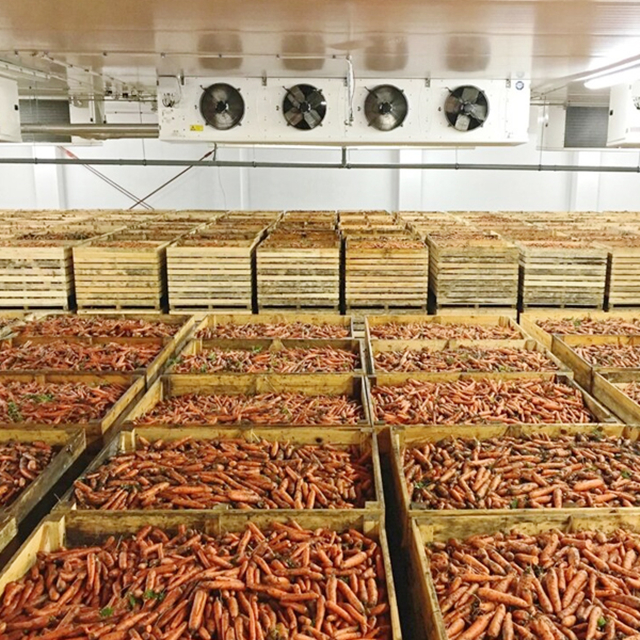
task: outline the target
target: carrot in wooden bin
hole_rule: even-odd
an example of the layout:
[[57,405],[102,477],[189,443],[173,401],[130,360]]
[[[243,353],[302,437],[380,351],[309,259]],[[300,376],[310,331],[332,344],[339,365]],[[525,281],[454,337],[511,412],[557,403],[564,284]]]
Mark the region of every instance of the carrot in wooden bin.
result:
[[[272,640],[278,638],[325,640],[386,640],[391,638],[391,625],[381,547],[371,539],[352,529],[341,533],[319,528],[310,532],[294,522],[286,524],[275,523],[265,532],[250,523],[244,532],[226,534],[216,538],[181,527],[174,537],[154,527],[146,527],[133,537],[108,539],[102,546],[39,553],[34,565],[20,581],[8,583],[0,600],[0,632],[4,640],[83,638],[115,640],[163,639],[168,640]],[[345,570],[344,563],[364,552],[366,558]],[[372,581],[376,589],[360,589]]]
[[[366,501],[375,499],[371,453],[361,452],[357,446],[341,447],[330,445],[296,445],[285,442],[248,442],[243,439],[213,440],[193,440],[186,438],[173,442],[158,441],[151,443],[140,437],[137,451],[118,455],[75,483],[75,498],[80,509],[126,510],[137,509],[171,509],[184,508],[207,509],[226,504],[241,509],[347,509],[364,507]],[[344,563],[344,569],[355,567],[366,559],[362,554],[357,554]]]

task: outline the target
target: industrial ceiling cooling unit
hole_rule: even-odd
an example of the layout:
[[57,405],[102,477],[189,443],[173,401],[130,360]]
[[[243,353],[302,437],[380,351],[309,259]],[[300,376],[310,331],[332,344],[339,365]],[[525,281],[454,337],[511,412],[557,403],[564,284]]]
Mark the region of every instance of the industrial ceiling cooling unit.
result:
[[614,86],[610,89],[609,115],[607,141],[607,147],[640,147],[640,81],[633,83],[626,83]]
[[387,145],[447,146],[512,145],[526,142],[529,119],[529,84],[521,80],[511,82],[491,80],[474,81],[407,79],[361,79],[352,88],[341,78],[228,78],[185,78],[182,82],[173,77],[160,77],[158,89],[160,138],[164,140],[216,142],[221,144],[346,145]]

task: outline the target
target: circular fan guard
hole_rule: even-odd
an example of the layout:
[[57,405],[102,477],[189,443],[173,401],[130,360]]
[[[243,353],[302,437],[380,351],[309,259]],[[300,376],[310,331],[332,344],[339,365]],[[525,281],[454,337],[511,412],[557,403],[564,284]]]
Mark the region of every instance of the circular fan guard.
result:
[[379,85],[369,92],[364,104],[365,115],[369,125],[381,131],[390,131],[402,125],[408,113],[408,103],[406,97],[402,91],[395,86],[386,84],[388,85]]
[[447,119],[451,126],[460,131],[470,131],[482,126],[488,117],[489,109],[489,104],[487,96],[483,91],[472,85],[463,85],[451,91],[445,102],[444,108]]
[[290,126],[300,130],[310,130],[315,128],[321,124],[325,117],[327,109],[327,104],[321,90],[311,85],[305,84],[300,84],[287,89],[283,102],[283,114],[285,119]]
[[228,130],[240,124],[245,112],[245,103],[239,90],[226,83],[216,83],[206,88],[201,96],[200,105],[200,111],[206,123],[217,130]]

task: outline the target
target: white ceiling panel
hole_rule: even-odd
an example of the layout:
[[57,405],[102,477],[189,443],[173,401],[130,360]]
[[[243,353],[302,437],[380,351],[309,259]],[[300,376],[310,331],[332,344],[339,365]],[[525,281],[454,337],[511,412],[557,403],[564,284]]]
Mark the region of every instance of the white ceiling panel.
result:
[[[464,0],[319,0],[315,3],[286,0],[73,0],[1,0],[0,5],[0,59],[53,74],[52,80],[23,78],[21,88],[58,90],[67,76],[82,76],[76,65],[152,90],[156,73],[217,74],[296,76],[328,76],[345,73],[345,56],[351,55],[357,77],[435,77],[476,76],[496,79],[520,73],[532,78],[535,87],[640,53],[640,2],[599,0]],[[588,94],[577,85],[556,95],[587,101],[604,94]],[[94,75],[96,83],[105,80]]]

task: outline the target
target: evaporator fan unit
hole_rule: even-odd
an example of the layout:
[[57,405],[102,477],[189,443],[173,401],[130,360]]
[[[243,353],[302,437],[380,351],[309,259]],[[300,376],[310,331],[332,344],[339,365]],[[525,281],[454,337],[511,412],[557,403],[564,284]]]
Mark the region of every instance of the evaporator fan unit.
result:
[[381,131],[390,131],[402,125],[408,113],[408,103],[403,91],[393,85],[385,84],[377,86],[371,90],[367,89],[368,94],[364,104],[364,108],[365,116],[370,126]]
[[288,125],[300,130],[310,130],[315,128],[320,125],[325,117],[327,109],[327,104],[321,90],[311,85],[305,84],[299,84],[287,89],[283,103],[283,114]]
[[208,87],[203,91],[200,102],[200,112],[206,123],[217,130],[228,130],[233,128],[240,124],[245,112],[245,103],[239,90],[226,83],[217,83]]
[[488,98],[484,92],[476,87],[471,85],[464,85],[449,91],[449,95],[446,99],[444,107],[446,118],[451,126],[460,131],[470,131],[482,126],[485,122],[488,116],[489,106]]

